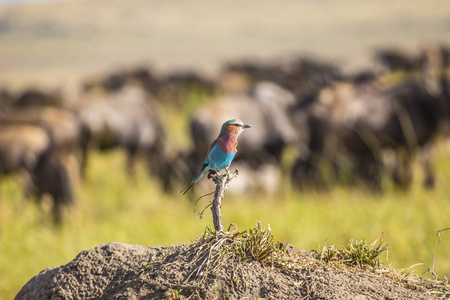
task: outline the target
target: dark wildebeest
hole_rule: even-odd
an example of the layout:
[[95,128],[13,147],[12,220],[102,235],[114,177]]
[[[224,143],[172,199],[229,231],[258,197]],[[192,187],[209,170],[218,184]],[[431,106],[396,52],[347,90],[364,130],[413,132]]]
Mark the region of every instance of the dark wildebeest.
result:
[[61,156],[55,153],[53,147],[52,138],[49,131],[38,125],[15,122],[10,123],[1,120],[0,125],[0,175],[7,175],[13,173],[17,173],[24,169],[28,175],[28,181],[27,193],[33,194],[39,201],[43,195],[47,194],[51,196],[53,203],[53,214],[55,223],[60,224],[62,220],[62,207],[69,204],[73,201],[72,187],[65,163],[61,160]]
[[76,165],[74,156],[79,152],[86,137],[86,132],[77,116],[72,112],[64,108],[54,107],[41,102],[32,102],[24,107],[10,109],[0,115],[0,122],[12,125],[21,125],[25,124],[39,127],[45,130],[50,138],[51,142],[51,149],[37,161],[36,165],[32,168],[28,169],[30,175],[29,194],[35,196],[39,201],[46,193],[52,197],[55,222],[58,224],[62,222],[62,207],[73,202],[73,185],[79,175],[79,169]]
[[[438,134],[442,124],[449,120],[450,114],[448,79],[443,76],[437,81],[411,79],[388,88],[380,88],[376,80],[358,85],[351,83],[337,83],[320,91],[310,102],[307,112],[308,117],[307,122],[310,132],[309,153],[307,157],[298,160],[293,170],[294,182],[298,183],[310,179],[320,182],[321,178],[318,168],[318,161],[324,157],[331,161],[337,169],[337,154],[340,149],[349,156],[352,171],[376,188],[380,188],[381,179],[382,155],[385,149],[395,149],[399,159],[393,175],[394,182],[402,186],[408,186],[412,177],[409,170],[411,157],[415,151],[430,143],[434,137]],[[426,184],[433,185],[434,177],[429,161],[426,165]],[[299,110],[304,115],[303,108]]]
[[14,101],[14,106],[20,108],[35,106],[41,107],[44,106],[62,106],[62,99],[60,91],[54,90],[56,91],[47,92],[42,90],[36,89],[29,89],[22,92]]
[[119,70],[103,76],[101,76],[98,78],[92,78],[85,80],[82,84],[82,88],[84,93],[91,92],[96,89],[98,89],[109,92],[116,92],[122,89],[127,83],[129,79],[127,72],[123,70]]
[[21,169],[24,169],[31,172],[36,165],[41,156],[51,151],[51,138],[46,130],[36,125],[18,123],[14,124],[0,122],[0,173],[3,175],[7,175],[16,172]]
[[437,45],[432,43],[427,45],[420,52],[414,53],[394,48],[378,50],[375,55],[375,59],[378,64],[389,72],[404,72],[408,73],[417,72],[422,72],[427,64],[434,60],[440,64],[440,65],[433,69],[437,70],[441,67],[450,66],[450,47],[443,45]]
[[342,78],[342,74],[337,66],[331,63],[322,61],[315,59],[303,57],[298,57],[276,62],[266,63],[246,61],[240,62],[230,63],[225,66],[223,73],[223,77],[227,79],[229,75],[235,76],[240,74],[244,76],[244,80],[248,80],[247,85],[250,89],[257,83],[261,81],[268,81],[273,82],[290,91],[297,97],[316,91],[338,79]]
[[376,51],[375,56],[375,61],[383,68],[391,72],[403,71],[404,72],[410,72],[419,71],[421,68],[421,58],[419,55],[394,48],[388,48]]
[[7,110],[11,108],[13,104],[13,97],[9,91],[5,89],[1,89],[0,92],[0,112]]
[[207,76],[197,72],[191,71],[179,71],[177,72],[173,72],[166,75],[161,78],[160,87],[159,86],[158,96],[162,97],[164,93],[165,94],[171,95],[177,98],[181,98],[184,91],[191,89],[198,91],[203,91],[207,93],[213,93],[217,89],[217,85],[215,81]]
[[74,156],[69,152],[60,152],[56,149],[52,149],[50,153],[41,157],[41,158],[31,172],[31,180],[35,188],[31,187],[33,196],[35,196],[39,201],[46,194],[51,196],[53,203],[53,209],[54,221],[56,225],[60,225],[62,222],[62,212],[63,208],[73,203],[74,185],[74,179],[71,171],[74,164]]
[[[158,175],[164,171],[166,138],[165,132],[162,121],[162,112],[156,100],[152,98],[139,86],[128,85],[117,92],[99,96],[85,95],[77,102],[80,107],[76,108],[80,119],[89,132],[87,142],[83,151],[82,171],[86,169],[89,148],[94,148],[105,150],[118,147],[124,150],[127,156],[127,169],[130,175],[134,175],[134,165],[135,157],[139,154],[144,155],[148,161],[150,173]],[[165,184],[164,178],[159,177],[163,182]]]
[[188,91],[192,91],[206,93],[207,95],[212,94],[216,91],[217,85],[214,79],[198,72],[190,71],[178,71],[167,74],[156,74],[148,67],[141,66],[139,67],[119,70],[98,78],[86,80],[83,84],[83,91],[87,93],[96,90],[100,90],[109,93],[113,93],[118,92],[122,89],[130,85],[140,85],[151,97],[161,101],[169,101],[179,105],[183,104],[184,94]]

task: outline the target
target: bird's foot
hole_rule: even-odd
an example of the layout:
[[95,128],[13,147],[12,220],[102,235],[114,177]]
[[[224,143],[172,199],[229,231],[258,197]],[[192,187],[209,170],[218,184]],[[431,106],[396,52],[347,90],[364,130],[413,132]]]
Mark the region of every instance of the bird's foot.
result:
[[228,184],[235,176],[236,178],[238,174],[238,170],[236,168],[235,171],[231,172],[227,169],[226,168],[227,173],[227,177],[226,178]]
[[218,171],[216,170],[209,170],[208,176],[207,178],[209,179],[214,176],[218,176],[220,175]]
[[208,179],[211,179],[212,177],[213,182],[216,182],[218,177],[220,177],[221,176],[219,172],[216,170],[209,170],[208,177]]

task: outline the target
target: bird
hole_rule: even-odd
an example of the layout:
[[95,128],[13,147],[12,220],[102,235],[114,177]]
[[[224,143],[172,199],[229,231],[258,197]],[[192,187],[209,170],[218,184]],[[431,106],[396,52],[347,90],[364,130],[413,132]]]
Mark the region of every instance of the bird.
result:
[[232,119],[227,121],[222,125],[221,130],[217,138],[213,141],[208,150],[207,155],[200,172],[194,178],[191,183],[180,192],[184,195],[192,186],[200,180],[206,171],[211,170],[218,172],[225,168],[228,174],[228,168],[233,160],[237,152],[238,137],[244,129],[251,128],[251,126],[243,123],[240,119]]

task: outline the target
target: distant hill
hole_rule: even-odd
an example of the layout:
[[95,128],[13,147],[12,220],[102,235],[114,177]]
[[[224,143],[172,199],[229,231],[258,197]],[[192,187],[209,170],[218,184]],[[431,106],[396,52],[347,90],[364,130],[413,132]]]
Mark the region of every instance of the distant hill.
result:
[[31,3],[48,2],[64,1],[68,1],[66,0],[0,0],[0,5],[5,4],[14,4]]
[[[86,74],[125,65],[147,63],[161,70],[177,68],[193,68],[214,72],[227,60],[245,57],[262,58],[281,58],[291,54],[310,54],[332,59],[339,59],[351,66],[362,66],[370,60],[371,52],[374,48],[392,45],[417,49],[420,44],[426,41],[442,41],[450,44],[449,25],[450,2],[441,0],[431,2],[387,1],[364,2],[353,0],[344,3],[329,1],[293,1],[289,0],[270,2],[232,0],[223,2],[200,0],[194,3],[148,0],[112,1],[100,0],[96,1],[81,0],[77,1],[51,1],[39,3],[15,5],[3,5],[0,10],[0,85],[40,83],[56,84],[78,79]],[[20,3],[39,0],[0,0],[0,3]]]

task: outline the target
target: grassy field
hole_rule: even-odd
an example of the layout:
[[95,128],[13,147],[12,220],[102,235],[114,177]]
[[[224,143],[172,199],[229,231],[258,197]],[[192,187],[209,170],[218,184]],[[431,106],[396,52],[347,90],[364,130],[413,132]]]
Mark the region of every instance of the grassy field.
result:
[[[206,227],[213,223],[209,209],[200,220],[191,201],[177,193],[164,194],[154,180],[149,179],[141,165],[135,179],[127,178],[125,172],[110,172],[123,169],[124,159],[122,153],[115,151],[105,154],[95,154],[88,171],[88,180],[79,186],[76,204],[68,211],[65,224],[59,229],[53,227],[46,204],[40,207],[26,200],[22,195],[20,179],[11,176],[1,182],[0,223],[0,275],[0,295],[2,299],[12,298],[25,283],[42,269],[67,263],[82,250],[113,241],[152,246],[186,243],[202,235]],[[326,245],[344,246],[351,239],[365,239],[371,242],[382,233],[385,243],[389,244],[388,257],[383,258],[384,263],[395,268],[408,268],[417,263],[423,263],[431,267],[436,230],[450,227],[449,218],[450,212],[450,153],[447,145],[440,143],[438,150],[438,157],[436,163],[438,174],[437,189],[430,191],[424,190],[417,180],[410,191],[404,192],[390,190],[381,195],[371,193],[359,188],[336,187],[326,192],[297,192],[286,184],[277,195],[270,196],[257,194],[225,197],[222,210],[224,224],[229,224],[234,220],[242,230],[253,227],[259,219],[264,226],[270,224],[276,239],[306,250],[319,249]],[[437,248],[435,273],[440,277],[450,276],[450,232],[442,232],[442,239]],[[428,270],[425,265],[411,268],[419,274]],[[197,211],[207,205],[208,200],[202,200],[198,205]]]

